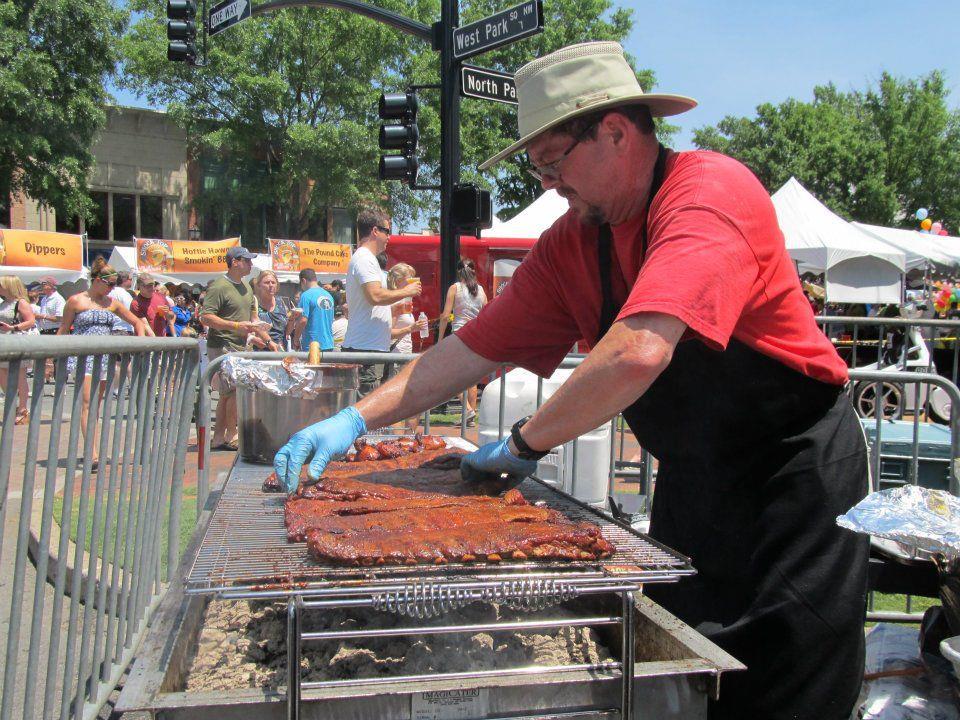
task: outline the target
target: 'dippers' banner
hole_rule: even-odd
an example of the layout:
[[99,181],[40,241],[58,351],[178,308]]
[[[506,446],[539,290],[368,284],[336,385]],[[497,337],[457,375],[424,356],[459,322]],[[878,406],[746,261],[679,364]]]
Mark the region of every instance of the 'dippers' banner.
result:
[[83,268],[82,236],[63,233],[11,229],[2,229],[0,233],[0,266],[33,267],[53,268],[80,272]]
[[346,244],[317,242],[281,239],[269,239],[273,270],[279,272],[296,272],[309,268],[321,273],[343,274],[347,272],[351,256],[351,246]]
[[226,253],[228,249],[239,244],[239,238],[231,238],[218,241],[190,241],[136,238],[136,254],[137,270],[141,272],[168,273],[211,273],[224,272],[226,268]]

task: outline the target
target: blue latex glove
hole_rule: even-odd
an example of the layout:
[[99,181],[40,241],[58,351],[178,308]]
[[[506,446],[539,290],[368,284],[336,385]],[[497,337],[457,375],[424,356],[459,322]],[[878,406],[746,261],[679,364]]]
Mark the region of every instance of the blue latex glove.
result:
[[277,453],[274,460],[274,469],[280,482],[288,493],[292,493],[298,488],[301,469],[303,464],[312,457],[308,472],[313,480],[319,479],[327,464],[334,455],[346,453],[354,441],[360,436],[366,433],[366,425],[364,419],[354,406],[350,406],[331,417],[301,430],[293,435],[287,443]]
[[537,462],[533,460],[524,460],[519,458],[511,452],[508,445],[510,438],[508,436],[499,441],[487,443],[474,452],[463,457],[461,461],[461,474],[464,480],[475,482],[492,479],[499,479],[501,475],[505,473],[516,479],[522,479],[533,474],[536,470]]

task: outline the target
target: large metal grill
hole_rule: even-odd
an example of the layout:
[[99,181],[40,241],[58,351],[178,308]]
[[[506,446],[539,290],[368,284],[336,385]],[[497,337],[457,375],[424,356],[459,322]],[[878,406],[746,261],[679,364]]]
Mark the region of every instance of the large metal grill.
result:
[[429,595],[437,582],[494,584],[501,589],[504,581],[516,581],[519,594],[528,597],[539,594],[530,588],[542,587],[550,594],[576,592],[583,586],[608,580],[640,583],[669,582],[694,573],[689,560],[641,533],[535,479],[526,479],[518,488],[529,502],[541,502],[574,520],[594,523],[616,548],[615,555],[600,561],[546,562],[510,562],[496,565],[458,564],[387,567],[342,567],[318,562],[309,556],[306,543],[288,543],[283,520],[284,495],[263,493],[261,486],[271,468],[237,461],[225,486],[206,532],[187,581],[187,593],[254,594],[264,597],[283,597],[331,588],[365,591],[409,586],[413,581]]

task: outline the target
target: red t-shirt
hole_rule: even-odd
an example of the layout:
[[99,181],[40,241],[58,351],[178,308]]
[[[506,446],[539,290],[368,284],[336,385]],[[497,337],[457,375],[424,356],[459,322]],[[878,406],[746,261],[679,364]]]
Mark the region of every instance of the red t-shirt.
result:
[[168,327],[166,314],[169,310],[169,306],[164,297],[155,291],[149,301],[139,293],[135,295],[130,307],[131,312],[138,318],[144,318],[149,322],[154,333],[158,337],[163,337],[167,335]]
[[[789,367],[827,383],[842,384],[847,381],[847,367],[830,342],[818,328],[785,245],[769,194],[743,164],[716,152],[698,151],[669,154],[663,186],[649,209],[647,258],[642,257],[642,216],[613,227],[611,283],[614,301],[622,306],[618,320],[649,310],[672,315],[689,326],[683,340],[696,338],[719,350],[726,347],[731,337]],[[551,374],[577,341],[596,342],[602,301],[598,274],[597,227],[583,224],[570,210],[542,235],[498,298],[490,302],[475,320],[455,333],[471,350],[490,360],[513,363],[546,377]]]

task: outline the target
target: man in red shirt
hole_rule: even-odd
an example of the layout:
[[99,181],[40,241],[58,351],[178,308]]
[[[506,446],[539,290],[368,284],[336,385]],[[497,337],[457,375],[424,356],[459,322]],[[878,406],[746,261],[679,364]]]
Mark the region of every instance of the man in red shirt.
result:
[[711,152],[672,152],[657,143],[652,117],[678,114],[696,105],[689,97],[644,94],[617,43],[601,42],[568,47],[528,64],[515,73],[521,139],[482,165],[481,170],[525,148],[532,173],[569,201],[570,210],[542,235],[501,295],[455,335],[445,339],[376,392],[329,419],[298,432],[277,455],[274,468],[289,488],[295,488],[301,465],[312,456],[308,474],[318,478],[330,456],[345,451],[356,435],[433,407],[507,362],[550,376],[574,342],[586,339],[592,351],[566,382],[532,417],[519,421],[503,441],[488,444],[462,461],[464,476],[530,475],[545,452],[604,424],[621,411],[641,444],[660,460],[651,519],[651,536],[691,557],[699,574],[674,584],[648,585],[644,592],[745,663],[748,671],[725,675],[710,718],[846,720],[856,700],[862,678],[868,541],[837,527],[834,520],[862,498],[867,490],[867,454],[859,422],[843,391],[848,369],[817,327],[788,254],[769,195],[747,168],[730,158]]
[[165,337],[168,333],[167,313],[170,312],[168,304],[163,296],[155,291],[157,282],[149,273],[140,273],[137,282],[137,293],[130,306],[131,312],[137,317],[146,319],[149,328],[156,337]]

